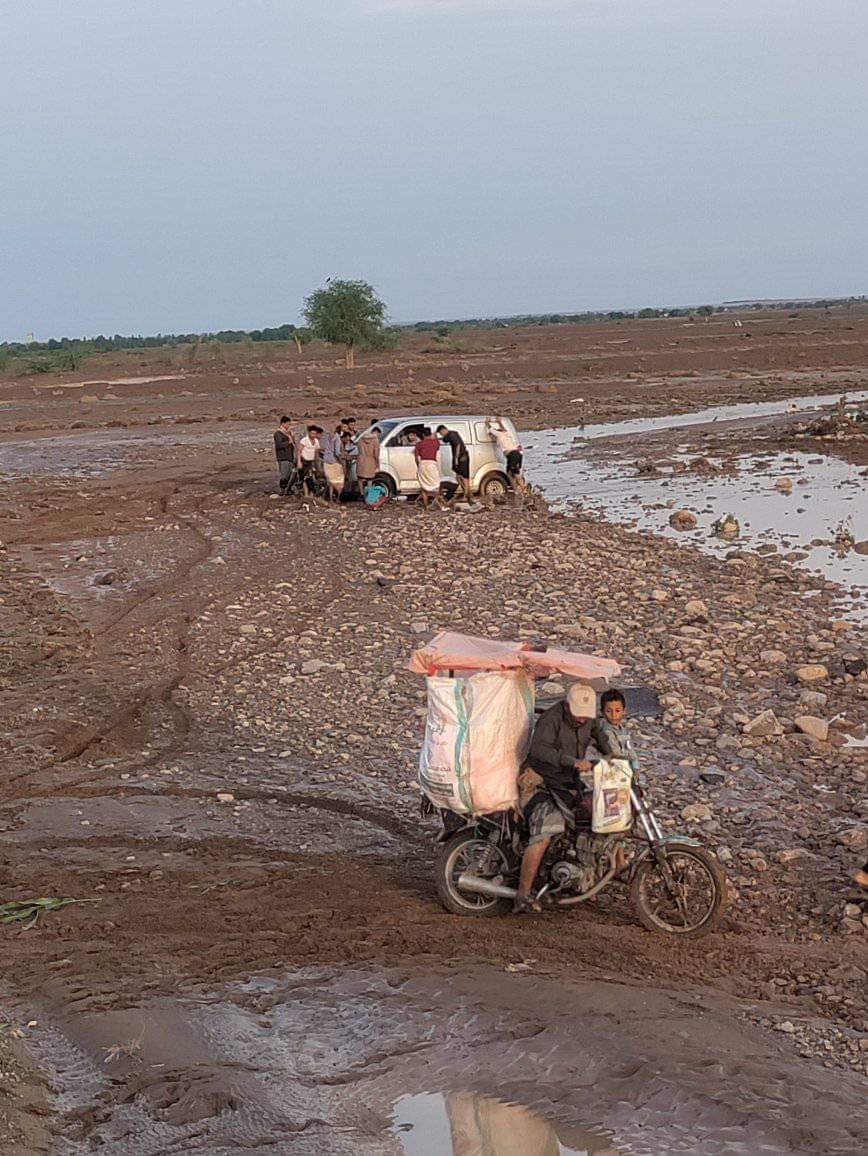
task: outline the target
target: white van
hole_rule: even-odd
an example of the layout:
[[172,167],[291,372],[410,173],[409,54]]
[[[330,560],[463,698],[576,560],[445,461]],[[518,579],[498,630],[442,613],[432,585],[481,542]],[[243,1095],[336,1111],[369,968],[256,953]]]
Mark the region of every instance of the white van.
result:
[[[425,426],[433,432],[441,425],[460,434],[467,448],[470,459],[470,478],[472,491],[487,497],[504,497],[509,487],[505,464],[487,427],[485,415],[431,415],[383,418],[370,427],[381,430],[380,469],[376,479],[387,486],[392,496],[418,494],[420,490],[413,447],[409,434],[414,433],[421,437]],[[456,484],[451,467],[451,449],[444,444],[440,452],[441,479],[444,484]],[[504,426],[515,435],[515,428],[511,421],[504,419]]]

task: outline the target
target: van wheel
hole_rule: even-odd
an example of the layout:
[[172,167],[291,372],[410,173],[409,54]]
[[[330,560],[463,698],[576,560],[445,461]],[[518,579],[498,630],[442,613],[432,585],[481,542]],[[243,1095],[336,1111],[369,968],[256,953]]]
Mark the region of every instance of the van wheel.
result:
[[480,494],[486,498],[505,498],[509,490],[509,483],[506,475],[499,472],[495,472],[487,475],[480,486]]
[[394,481],[391,476],[385,473],[377,473],[374,478],[374,482],[384,487],[388,493],[388,500],[393,500],[397,494],[397,488]]

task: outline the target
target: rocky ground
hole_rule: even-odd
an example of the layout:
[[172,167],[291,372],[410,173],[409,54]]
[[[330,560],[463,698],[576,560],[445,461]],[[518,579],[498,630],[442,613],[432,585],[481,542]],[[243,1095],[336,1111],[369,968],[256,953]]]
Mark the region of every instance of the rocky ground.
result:
[[[616,976],[633,985],[720,993],[744,1002],[744,1013],[802,1062],[852,1072],[866,1069],[865,947],[868,906],[848,880],[868,852],[864,731],[868,685],[864,630],[842,616],[839,590],[777,558],[736,549],[727,561],[583,516],[552,515],[542,503],[424,516],[414,505],[331,509],[274,496],[272,476],[240,450],[197,446],[171,454],[143,479],[127,470],[59,481],[30,475],[8,484],[0,502],[2,652],[0,666],[8,739],[3,758],[0,868],[5,900],[57,894],[101,901],[48,915],[31,931],[3,928],[10,1017],[39,1056],[49,1055],[51,1019],[83,1022],[180,991],[199,994],[266,969],[332,964],[465,966],[482,960],[504,968],[528,959],[550,976]],[[445,916],[432,891],[430,834],[418,825],[415,765],[425,710],[424,685],[402,669],[413,645],[444,626],[493,637],[534,638],[619,659],[625,684],[650,686],[662,697],[663,717],[636,720],[636,740],[654,799],[667,822],[716,846],[729,874],[733,901],[722,929],[699,943],[670,945],[641,930],[617,890],[575,915],[474,923]],[[134,1086],[122,1082],[103,1094],[103,1114]],[[84,1136],[101,1134],[91,1113]],[[86,1127],[66,1116],[58,1128]]]

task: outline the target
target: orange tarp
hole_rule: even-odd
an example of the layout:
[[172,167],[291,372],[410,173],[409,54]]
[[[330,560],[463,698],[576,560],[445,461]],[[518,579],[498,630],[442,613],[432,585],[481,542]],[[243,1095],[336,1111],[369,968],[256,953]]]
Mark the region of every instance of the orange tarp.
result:
[[620,666],[613,660],[597,656],[551,648],[543,651],[533,649],[530,643],[506,642],[448,632],[438,633],[430,642],[414,651],[407,665],[409,671],[430,676],[447,671],[468,672],[524,669],[533,675],[540,676],[557,672],[587,681],[598,680],[608,681],[620,673]]

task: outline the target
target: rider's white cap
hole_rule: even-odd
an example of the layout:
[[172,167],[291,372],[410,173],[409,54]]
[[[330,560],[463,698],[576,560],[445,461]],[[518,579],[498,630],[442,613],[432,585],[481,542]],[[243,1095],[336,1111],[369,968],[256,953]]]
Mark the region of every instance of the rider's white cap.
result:
[[567,704],[572,715],[576,718],[594,718],[597,713],[597,705],[596,694],[592,687],[577,683],[570,687],[566,697]]

